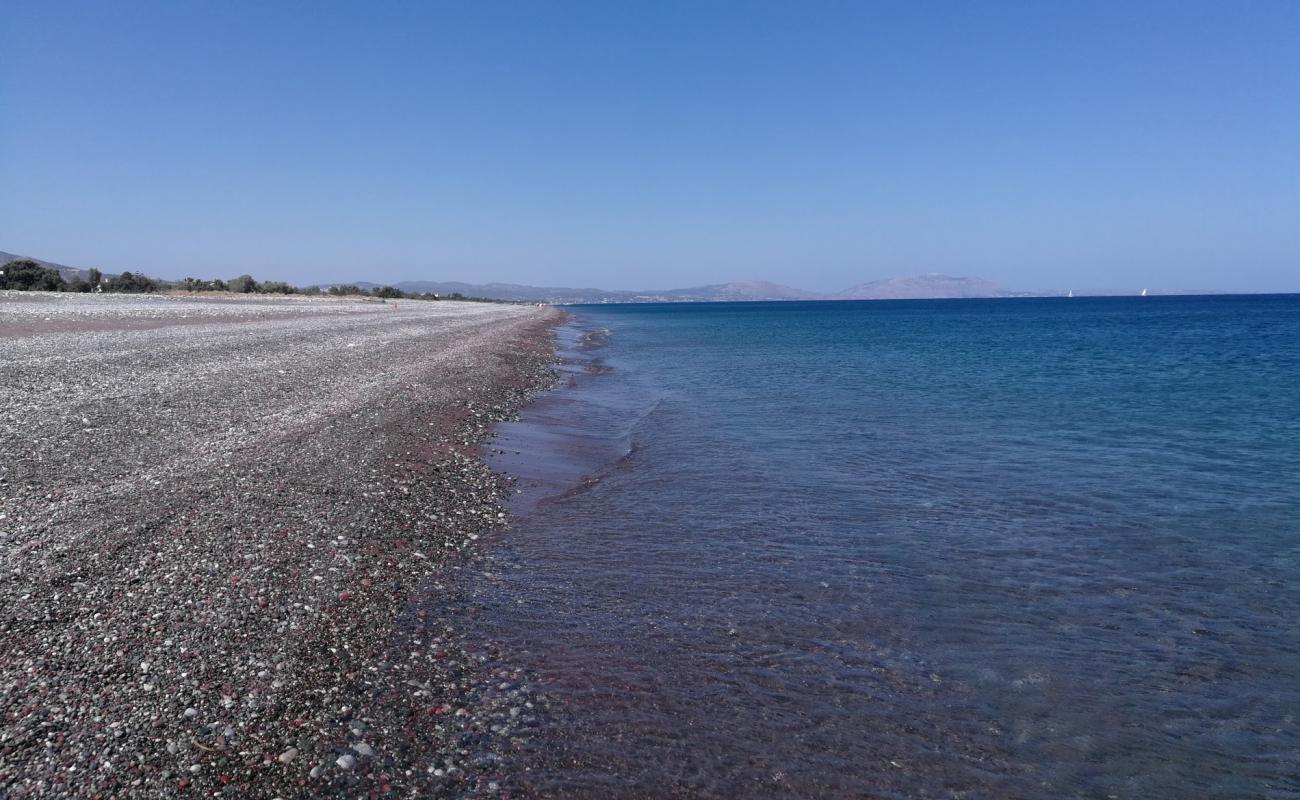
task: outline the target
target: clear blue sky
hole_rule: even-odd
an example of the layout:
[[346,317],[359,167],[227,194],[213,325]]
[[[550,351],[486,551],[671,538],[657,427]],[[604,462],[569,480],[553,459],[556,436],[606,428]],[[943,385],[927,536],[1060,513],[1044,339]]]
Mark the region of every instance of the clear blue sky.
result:
[[141,270],[164,277],[253,275],[299,282],[420,278],[661,289],[756,277],[823,291],[890,275],[940,272],[988,277],[1018,288],[1208,288],[1300,291],[1300,2],[987,2],[592,3],[58,2],[6,2],[0,25],[0,249],[76,265]]

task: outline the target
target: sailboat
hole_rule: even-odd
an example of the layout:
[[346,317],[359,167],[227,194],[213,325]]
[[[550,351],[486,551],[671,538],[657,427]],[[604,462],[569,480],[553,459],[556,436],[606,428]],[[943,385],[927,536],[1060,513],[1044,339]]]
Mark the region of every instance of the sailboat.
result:
[[1145,287],[1141,292],[1140,296],[1144,296],[1143,297],[1147,296],[1147,290]]
[[1069,290],[1067,294],[1067,297],[1072,298],[1073,296],[1073,291],[1071,290]]

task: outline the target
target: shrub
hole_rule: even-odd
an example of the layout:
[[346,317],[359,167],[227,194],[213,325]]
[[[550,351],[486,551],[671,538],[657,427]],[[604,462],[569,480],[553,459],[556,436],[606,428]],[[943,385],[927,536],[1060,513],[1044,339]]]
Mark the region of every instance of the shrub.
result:
[[19,259],[7,263],[0,270],[0,289],[37,290],[57,291],[64,289],[64,281],[58,271],[44,266],[31,259]]
[[141,274],[134,274],[129,271],[125,271],[119,275],[102,283],[104,291],[124,293],[148,293],[157,291],[159,287],[159,282]]
[[230,280],[227,284],[228,291],[239,293],[249,293],[258,291],[259,287],[257,281],[250,275],[245,274]]
[[328,289],[328,293],[335,296],[352,295],[367,295],[370,293],[365,290],[355,285],[338,285],[332,286]]

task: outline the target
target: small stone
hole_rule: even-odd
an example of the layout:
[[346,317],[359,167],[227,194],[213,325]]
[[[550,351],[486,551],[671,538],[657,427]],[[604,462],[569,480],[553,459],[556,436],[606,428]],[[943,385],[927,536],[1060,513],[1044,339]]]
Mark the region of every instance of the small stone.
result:
[[183,712],[183,716],[187,719],[192,719],[196,718],[198,714],[197,709],[190,707]]
[[295,747],[290,747],[278,756],[278,760],[283,764],[287,764],[293,761],[297,757],[299,750]]
[[374,755],[374,750],[367,742],[358,742],[351,748],[364,757],[369,757]]
[[352,769],[356,763],[356,759],[350,755],[342,755],[336,761],[336,763],[341,769],[348,770]]

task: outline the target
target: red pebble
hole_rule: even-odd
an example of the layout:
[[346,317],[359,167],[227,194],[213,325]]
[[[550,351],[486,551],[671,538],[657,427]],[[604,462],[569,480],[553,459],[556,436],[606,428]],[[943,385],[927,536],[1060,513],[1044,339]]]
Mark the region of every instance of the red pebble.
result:
[[346,591],[342,591],[339,595],[339,600],[345,602],[351,599],[352,596],[350,592]]
[[178,783],[179,788],[183,789],[189,786],[191,780],[188,778],[181,778]]

